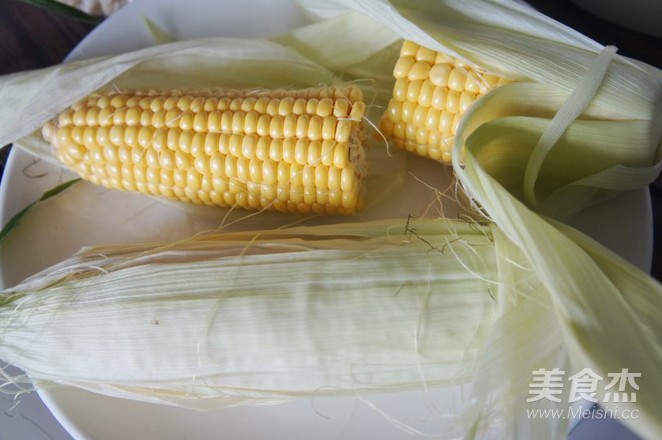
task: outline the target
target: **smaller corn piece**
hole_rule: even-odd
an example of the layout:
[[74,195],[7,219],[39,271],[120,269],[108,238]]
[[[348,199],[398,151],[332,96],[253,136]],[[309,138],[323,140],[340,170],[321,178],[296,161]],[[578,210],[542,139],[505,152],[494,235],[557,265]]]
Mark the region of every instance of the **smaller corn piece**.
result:
[[336,87],[299,90],[218,90],[160,91],[150,90],[114,91],[93,94],[64,111],[43,128],[43,137],[51,142],[59,159],[86,180],[113,189],[133,191],[198,204],[259,210],[264,209],[295,213],[350,214],[360,209],[362,202],[362,180],[365,173],[363,142],[364,134],[363,116],[365,109],[362,92],[356,88]]
[[473,104],[476,99],[498,86],[508,82],[506,79],[483,72],[479,69],[443,53],[437,52],[419,45],[411,41],[404,41],[401,49],[400,56],[394,68],[395,83],[392,96],[385,112],[380,121],[380,130],[397,147],[418,155],[431,158],[446,164],[451,164],[451,153],[457,126],[464,112]]

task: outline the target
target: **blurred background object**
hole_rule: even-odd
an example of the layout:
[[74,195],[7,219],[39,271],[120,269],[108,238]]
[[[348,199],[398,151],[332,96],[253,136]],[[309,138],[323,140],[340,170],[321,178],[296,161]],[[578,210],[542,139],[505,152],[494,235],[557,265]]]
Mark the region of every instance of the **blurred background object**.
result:
[[132,0],[58,0],[62,3],[73,7],[93,16],[108,16]]
[[630,0],[626,1],[620,0],[569,0],[581,8],[603,19],[628,29],[658,37],[662,37],[662,0]]
[[97,24],[133,0],[15,0],[29,5],[40,8],[49,12],[70,18],[79,21],[95,24]]

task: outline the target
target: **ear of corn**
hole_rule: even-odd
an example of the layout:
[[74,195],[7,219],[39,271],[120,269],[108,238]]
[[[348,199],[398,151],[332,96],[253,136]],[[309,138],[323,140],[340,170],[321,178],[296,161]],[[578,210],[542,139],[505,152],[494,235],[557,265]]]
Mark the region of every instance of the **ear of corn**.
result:
[[211,409],[235,405],[275,403],[298,397],[312,399],[337,395],[353,396],[465,382],[496,310],[489,280],[496,278],[495,253],[488,228],[453,221],[400,219],[243,232],[202,234],[177,242],[91,247],[11,289],[0,292],[0,358],[28,372],[32,381],[50,381],[113,396],[198,409]]
[[114,189],[127,190],[201,204],[252,209],[270,209],[284,212],[303,213],[351,214],[361,207],[362,179],[365,173],[363,142],[363,114],[365,110],[362,92],[355,88],[316,88],[296,91],[222,90],[162,91],[142,90],[93,94],[63,112],[43,129],[44,137],[50,140],[59,159],[86,180]]
[[[584,237],[548,220],[555,215],[541,217],[522,203],[498,177],[507,176],[510,181],[523,177],[505,160],[495,166],[492,157],[507,157],[507,149],[492,150],[489,155],[480,154],[492,146],[494,129],[476,114],[481,107],[516,137],[520,130],[530,129],[532,117],[542,118],[545,127],[570,95],[583,92],[578,86],[603,46],[516,2],[465,0],[386,2],[379,0],[350,1],[300,0],[314,17],[343,20],[356,12],[381,30],[390,29],[397,38],[420,41],[424,46],[466,59],[488,70],[528,81],[495,90],[472,105],[458,127],[452,160],[459,180],[492,221],[501,252],[496,262],[500,270],[512,263],[512,274],[498,280],[499,315],[481,352],[468,401],[472,404],[455,417],[464,428],[458,436],[479,436],[491,432],[503,432],[500,438],[542,438],[567,432],[568,419],[531,420],[526,401],[531,372],[540,368],[589,367],[604,377],[625,367],[642,374],[636,402],[621,402],[615,412],[617,417],[636,408],[640,419],[627,421],[643,437],[658,438],[662,428],[660,366],[662,362],[660,319],[660,285]],[[8,142],[28,135],[56,110],[113,79],[127,87],[138,87],[141,77],[159,81],[141,68],[160,66],[166,78],[171,72],[174,83],[152,84],[148,87],[177,87],[182,71],[173,72],[171,66],[182,66],[197,79],[212,70],[214,78],[240,88],[257,84],[268,87],[294,83],[317,84],[336,73],[348,79],[391,78],[392,62],[386,70],[378,62],[382,49],[391,38],[372,38],[366,26],[350,26],[318,28],[305,39],[305,49],[326,70],[315,67],[277,45],[262,45],[260,69],[255,69],[255,52],[235,49],[255,46],[255,40],[205,40],[203,44],[160,46],[141,52],[3,80],[0,136]],[[580,208],[609,196],[642,186],[642,173],[658,174],[659,165],[662,72],[615,55],[608,68],[582,119],[595,117],[612,126],[636,121],[637,140],[627,135],[607,146],[602,136],[588,138],[591,155],[605,162],[560,187],[556,176],[567,176],[567,168],[577,163],[577,151],[550,157],[537,182],[538,189],[563,192],[563,199]],[[338,67],[347,58],[337,59],[337,28],[343,28],[345,42],[361,33],[363,54],[374,54],[358,65]],[[429,266],[426,276],[449,270],[430,266],[432,258],[413,261],[398,254],[392,268],[399,270],[412,263],[414,277]],[[503,119],[502,107],[528,101],[532,96],[546,113],[541,115],[517,106],[516,119]],[[351,267],[369,286],[381,286],[382,274],[392,276],[396,271],[369,271]],[[36,325],[25,328],[36,333],[31,339],[49,350],[54,361],[63,362],[61,352],[44,343]],[[367,335],[362,322],[373,320],[373,307],[368,307],[348,342]],[[209,64],[226,62],[243,66],[240,77],[231,68],[209,69]],[[632,160],[632,150],[650,149],[650,158]],[[380,298],[377,304],[404,298],[401,291]],[[288,63],[297,74],[284,80],[279,74]],[[307,258],[314,274],[328,274]],[[595,397],[605,404],[604,381]],[[328,310],[327,303],[297,310]],[[390,84],[373,96],[391,95]],[[404,288],[412,287],[407,277],[397,279]],[[250,277],[253,286],[254,270],[236,271]],[[577,147],[577,138],[568,137],[568,146]],[[77,308],[58,307],[61,312],[78,312]],[[292,347],[292,337],[285,335],[286,348]],[[268,325],[261,313],[256,323]],[[166,339],[163,347],[172,348],[172,339]],[[26,344],[15,345],[25,355]],[[420,289],[435,290],[429,282]],[[238,52],[248,63],[237,62]],[[466,149],[460,164],[460,146]],[[11,315],[10,324],[22,322]],[[291,317],[289,310],[276,317]],[[551,406],[564,411],[563,403]],[[334,276],[334,283],[348,277]],[[519,144],[531,151],[534,145]],[[614,149],[620,157],[610,159]],[[270,70],[275,60],[280,68]],[[386,107],[387,99],[375,106]],[[287,278],[280,269],[274,274]],[[239,329],[247,321],[239,319]],[[581,124],[572,124],[582,132]],[[513,142],[501,142],[511,148]]]
[[457,125],[464,112],[480,97],[494,88],[507,82],[504,78],[486,73],[480,69],[443,53],[434,51],[406,39],[402,44],[400,56],[394,68],[393,74],[396,80],[393,90],[393,96],[390,100],[386,111],[380,122],[380,129],[397,147],[424,157],[428,157],[447,164],[451,164],[451,154]]

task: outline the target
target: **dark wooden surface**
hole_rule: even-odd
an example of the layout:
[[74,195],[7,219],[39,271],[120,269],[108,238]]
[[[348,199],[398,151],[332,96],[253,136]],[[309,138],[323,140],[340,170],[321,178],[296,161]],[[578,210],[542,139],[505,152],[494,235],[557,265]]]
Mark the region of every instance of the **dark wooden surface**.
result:
[[[14,0],[0,0],[0,74],[47,66],[61,62],[71,49],[91,31],[95,26],[62,17]],[[602,43],[617,46],[621,54],[644,61],[662,69],[662,39],[651,37],[624,29],[597,18],[564,0],[530,0],[529,2],[546,14],[563,22]],[[650,186],[652,198],[655,231],[654,254],[652,273],[658,280],[662,280],[662,179],[659,179]],[[3,165],[9,149],[2,148],[0,159]]]
[[39,8],[14,0],[0,0],[0,73],[7,73],[47,66],[61,62],[64,58],[95,26],[89,25],[47,12]]

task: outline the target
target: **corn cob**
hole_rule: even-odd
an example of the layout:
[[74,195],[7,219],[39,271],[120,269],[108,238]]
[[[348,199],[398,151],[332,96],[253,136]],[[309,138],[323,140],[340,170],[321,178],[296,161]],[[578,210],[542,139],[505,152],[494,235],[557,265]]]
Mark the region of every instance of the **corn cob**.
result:
[[214,90],[158,91],[150,90],[114,91],[93,94],[61,113],[42,130],[45,139],[51,142],[59,159],[85,179],[109,188],[162,196],[170,199],[214,206],[277,210],[283,212],[304,213],[350,214],[361,208],[361,184],[365,171],[363,146],[363,114],[366,109],[360,89],[339,87],[298,90]]
[[393,90],[393,95],[380,122],[380,129],[384,135],[391,139],[395,146],[421,156],[428,157],[450,165],[454,138],[457,126],[463,114],[477,98],[485,94],[494,88],[507,82],[504,78],[484,73],[479,69],[445,54],[421,46],[411,41],[404,41],[393,73],[396,80]]

